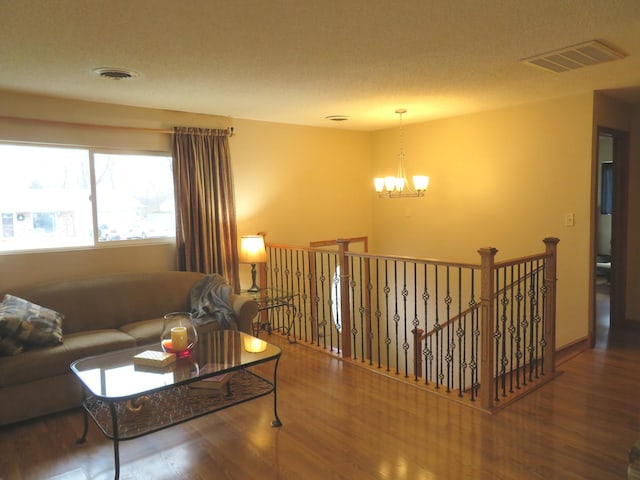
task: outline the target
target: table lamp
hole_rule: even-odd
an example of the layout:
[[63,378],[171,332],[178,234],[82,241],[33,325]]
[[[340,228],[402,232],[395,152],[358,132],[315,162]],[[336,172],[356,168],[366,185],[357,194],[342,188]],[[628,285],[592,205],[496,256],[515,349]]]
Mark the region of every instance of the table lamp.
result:
[[239,254],[239,262],[251,264],[252,285],[247,291],[253,293],[260,291],[256,282],[256,263],[267,263],[267,256],[264,241],[264,237],[261,235],[251,235],[247,236],[242,236]]

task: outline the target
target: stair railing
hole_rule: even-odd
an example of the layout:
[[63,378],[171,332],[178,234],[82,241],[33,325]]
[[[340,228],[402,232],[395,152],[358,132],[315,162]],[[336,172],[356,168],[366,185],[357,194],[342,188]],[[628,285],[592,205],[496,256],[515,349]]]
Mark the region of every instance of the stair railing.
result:
[[273,311],[273,327],[287,332],[292,338],[359,364],[451,397],[472,402],[489,411],[506,404],[529,390],[531,386],[550,379],[555,372],[555,305],[557,238],[545,238],[545,252],[496,263],[496,248],[479,248],[480,264],[472,264],[369,254],[366,237],[318,242],[302,247],[267,244],[268,262],[260,272],[262,285],[294,293],[292,304]]

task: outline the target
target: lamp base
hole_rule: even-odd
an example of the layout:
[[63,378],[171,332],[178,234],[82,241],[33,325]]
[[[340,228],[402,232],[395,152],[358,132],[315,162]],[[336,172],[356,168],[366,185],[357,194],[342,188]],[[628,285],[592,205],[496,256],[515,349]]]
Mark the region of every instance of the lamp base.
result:
[[256,281],[256,264],[251,264],[251,271],[252,283],[251,287],[247,290],[250,293],[256,293],[260,291],[260,289],[257,284]]

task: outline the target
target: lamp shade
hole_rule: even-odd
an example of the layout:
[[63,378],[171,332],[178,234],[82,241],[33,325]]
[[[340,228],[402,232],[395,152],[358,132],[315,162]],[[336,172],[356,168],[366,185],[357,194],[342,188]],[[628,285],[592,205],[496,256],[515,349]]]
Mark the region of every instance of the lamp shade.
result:
[[413,177],[414,185],[416,191],[424,191],[427,189],[429,182],[429,177],[427,176],[417,175]]
[[251,235],[247,236],[242,236],[241,241],[239,255],[239,262],[253,264],[262,263],[266,263],[267,257],[264,241],[264,237],[261,235]]

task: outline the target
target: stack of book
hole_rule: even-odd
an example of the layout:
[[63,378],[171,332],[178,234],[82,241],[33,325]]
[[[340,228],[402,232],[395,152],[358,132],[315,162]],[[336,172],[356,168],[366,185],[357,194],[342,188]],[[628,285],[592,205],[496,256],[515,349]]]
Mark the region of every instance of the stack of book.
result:
[[[229,372],[217,375],[200,380],[189,385],[191,388],[202,389],[208,389],[219,390],[223,388],[229,381],[233,377],[234,372]],[[205,364],[200,370],[200,375],[205,374],[209,371],[214,371],[215,367],[209,364]]]
[[176,361],[176,356],[174,353],[146,350],[134,356],[133,359],[135,366],[150,367],[155,367],[160,368],[168,366]]

